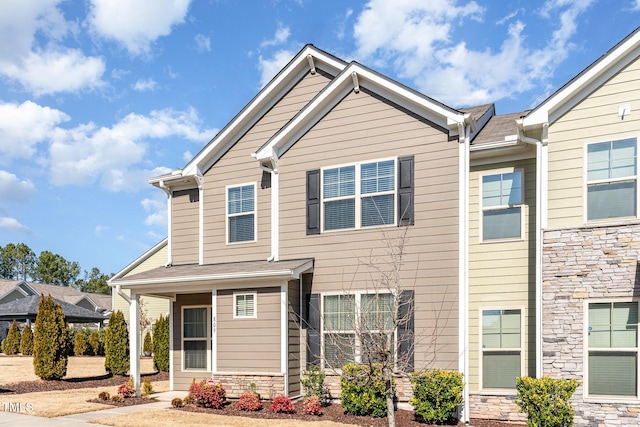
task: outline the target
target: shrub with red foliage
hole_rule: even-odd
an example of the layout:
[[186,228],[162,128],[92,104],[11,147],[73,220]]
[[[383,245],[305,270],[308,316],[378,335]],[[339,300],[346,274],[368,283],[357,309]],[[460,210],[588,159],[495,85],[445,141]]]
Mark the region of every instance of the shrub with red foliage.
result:
[[279,395],[273,398],[271,405],[271,411],[274,413],[294,413],[294,406],[289,397],[283,395]]
[[194,381],[189,388],[189,398],[193,400],[197,405],[206,408],[221,409],[226,399],[226,392],[221,383],[216,384],[211,381],[206,381],[204,380],[198,383]]
[[320,400],[317,396],[310,396],[305,398],[303,402],[303,409],[305,414],[310,415],[322,415],[322,404]]
[[122,397],[125,398],[129,398],[134,397],[135,393],[135,391],[132,386],[128,383],[123,383],[118,387],[117,394]]
[[258,411],[262,409],[262,404],[258,396],[254,393],[247,392],[241,395],[238,401],[237,406],[238,410],[249,411]]

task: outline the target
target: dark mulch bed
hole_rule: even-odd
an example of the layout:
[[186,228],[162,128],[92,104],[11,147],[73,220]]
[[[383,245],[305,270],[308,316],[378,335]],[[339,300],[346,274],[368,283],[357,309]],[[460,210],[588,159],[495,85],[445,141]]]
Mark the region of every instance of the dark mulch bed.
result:
[[[264,408],[259,411],[253,412],[238,410],[236,407],[236,401],[228,401],[222,409],[210,409],[198,407],[194,405],[187,405],[177,409],[191,412],[206,413],[221,415],[246,417],[262,419],[286,419],[306,421],[320,421],[324,420],[347,424],[351,424],[366,427],[386,427],[388,424],[386,418],[373,418],[369,417],[344,414],[340,405],[335,404],[324,407],[322,416],[305,415],[302,406],[302,402],[294,403],[295,409],[295,414],[275,414],[270,411],[268,402],[263,402]],[[430,427],[431,425],[420,422],[416,419],[412,411],[398,409],[395,414],[396,425],[404,427]],[[511,423],[492,420],[482,420],[472,419],[470,424],[476,427],[526,427],[526,424]],[[453,425],[462,426],[466,425],[461,422]]]
[[[34,392],[53,391],[73,389],[106,387],[117,386],[127,382],[130,377],[124,376],[119,376],[103,375],[105,376],[94,377],[66,379],[55,381],[49,381],[41,380],[13,383],[0,386],[0,395],[5,394],[20,394]],[[149,378],[150,382],[169,380],[169,372],[159,372],[154,374],[142,375],[142,378]]]
[[88,402],[105,404],[118,407],[129,406],[158,402],[158,399],[154,398],[136,397],[131,398],[125,398],[120,402],[116,402],[109,400],[104,400],[96,398],[88,400]]

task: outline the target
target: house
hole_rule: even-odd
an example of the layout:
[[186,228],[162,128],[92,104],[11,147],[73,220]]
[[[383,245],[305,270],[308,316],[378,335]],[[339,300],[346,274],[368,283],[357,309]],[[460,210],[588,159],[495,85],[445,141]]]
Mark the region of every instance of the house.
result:
[[[233,397],[253,383],[262,395],[300,395],[300,371],[318,363],[329,373],[328,382],[336,389],[335,368],[350,360],[360,360],[363,344],[343,320],[361,317],[363,306],[382,297],[412,306],[410,321],[395,333],[408,365],[415,370],[436,367],[459,370],[466,375],[462,417],[522,420],[515,404],[515,377],[528,375],[578,379],[581,384],[573,399],[577,425],[637,425],[640,397],[638,378],[638,322],[640,223],[638,215],[637,153],[640,117],[634,105],[640,98],[639,28],[539,105],[528,111],[497,115],[493,104],[453,109],[354,62],[346,63],[309,44],[183,169],[149,180],[167,194],[169,221],[165,262],[138,272],[131,271],[110,281],[119,293],[130,292],[130,314],[134,326],[141,297],[168,298],[171,323],[171,389],[185,391],[194,378],[216,378]],[[379,271],[388,260],[384,247],[400,235],[404,240],[400,291],[389,295],[376,286]],[[401,380],[397,389],[401,400],[408,397]],[[138,358],[132,356],[132,373],[139,373]],[[141,339],[133,326],[132,342]]]

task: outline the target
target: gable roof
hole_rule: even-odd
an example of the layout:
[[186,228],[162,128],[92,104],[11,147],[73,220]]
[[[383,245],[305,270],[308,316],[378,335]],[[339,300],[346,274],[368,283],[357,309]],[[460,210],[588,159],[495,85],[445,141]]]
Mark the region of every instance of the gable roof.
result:
[[352,62],[324,88],[292,119],[252,155],[260,162],[269,159],[278,158],[283,154],[303,135],[347,95],[352,91],[368,90],[429,121],[449,134],[450,137],[459,135],[459,124],[474,123],[469,113],[464,113],[443,104],[368,68],[356,62]]
[[624,39],[581,72],[540,104],[521,120],[524,128],[544,125],[544,123],[551,124],[624,68],[640,56],[640,26]]
[[148,183],[161,188],[168,186],[179,188],[192,188],[199,185],[199,178],[210,168],[254,125],[308,73],[322,72],[330,76],[335,76],[347,66],[345,62],[309,44],[304,47],[223,129],[181,170],[150,179]]
[[110,279],[108,281],[109,285],[113,281],[121,278],[133,270],[155,254],[162,249],[168,245],[168,238],[165,238],[140,256],[125,267],[117,273]]
[[[26,319],[35,320],[38,310],[38,306],[40,299],[40,295],[34,295],[23,298],[20,298],[4,304],[0,304],[0,320]],[[72,323],[89,323],[100,322],[107,319],[104,315],[97,313],[67,302],[54,298],[55,302],[60,305],[65,315],[66,321]]]

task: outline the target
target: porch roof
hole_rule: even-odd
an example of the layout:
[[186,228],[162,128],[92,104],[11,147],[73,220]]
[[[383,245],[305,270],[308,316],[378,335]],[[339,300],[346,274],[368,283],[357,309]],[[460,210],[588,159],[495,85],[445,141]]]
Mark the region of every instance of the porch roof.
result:
[[313,271],[313,258],[276,261],[268,261],[264,260],[200,265],[198,264],[172,265],[165,267],[160,267],[129,276],[110,280],[109,285],[114,286],[120,286],[124,288],[138,288],[147,285],[162,285],[168,287],[172,284],[199,283],[205,282],[212,283],[218,283],[238,280],[257,279],[298,279],[302,273]]

